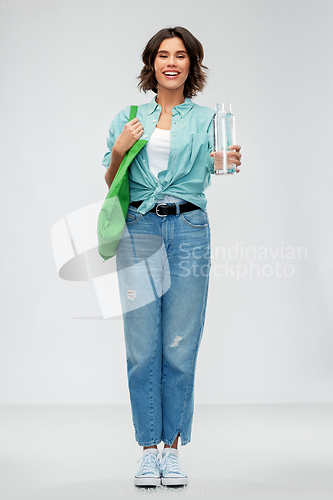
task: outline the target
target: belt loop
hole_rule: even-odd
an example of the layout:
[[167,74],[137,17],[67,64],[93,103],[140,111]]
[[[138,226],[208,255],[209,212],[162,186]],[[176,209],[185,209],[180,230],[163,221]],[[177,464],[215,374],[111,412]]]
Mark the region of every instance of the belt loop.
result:
[[176,203],[176,215],[178,216],[180,214],[180,210],[179,203]]

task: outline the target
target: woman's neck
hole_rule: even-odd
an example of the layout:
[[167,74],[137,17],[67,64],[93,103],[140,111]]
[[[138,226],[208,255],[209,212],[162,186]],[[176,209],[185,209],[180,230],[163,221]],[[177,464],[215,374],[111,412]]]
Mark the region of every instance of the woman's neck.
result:
[[156,97],[156,102],[162,107],[162,112],[171,113],[173,107],[182,104],[185,100],[183,92],[183,88],[172,90],[162,88],[158,88],[157,96]]

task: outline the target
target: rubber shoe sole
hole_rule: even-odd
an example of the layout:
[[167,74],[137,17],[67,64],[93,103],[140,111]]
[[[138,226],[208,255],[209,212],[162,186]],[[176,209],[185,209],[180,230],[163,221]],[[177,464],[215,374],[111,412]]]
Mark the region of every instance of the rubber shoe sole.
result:
[[162,485],[167,486],[176,486],[187,485],[188,483],[188,478],[186,477],[161,477]]
[[153,477],[136,477],[135,476],[134,481],[135,486],[157,486],[161,485],[161,478]]

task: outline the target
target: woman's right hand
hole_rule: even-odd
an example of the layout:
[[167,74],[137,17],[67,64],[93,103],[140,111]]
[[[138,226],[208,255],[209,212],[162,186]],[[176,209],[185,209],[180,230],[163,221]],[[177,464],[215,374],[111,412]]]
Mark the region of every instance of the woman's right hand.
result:
[[123,156],[134,144],[142,135],[144,131],[143,127],[138,118],[135,118],[130,121],[126,123],[121,133],[116,140],[113,147],[117,152]]

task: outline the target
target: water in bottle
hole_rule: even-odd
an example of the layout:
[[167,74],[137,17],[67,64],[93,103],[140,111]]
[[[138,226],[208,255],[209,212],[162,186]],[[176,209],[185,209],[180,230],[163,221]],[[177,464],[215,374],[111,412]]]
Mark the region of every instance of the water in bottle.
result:
[[216,112],[213,118],[214,132],[214,151],[217,153],[214,157],[214,170],[215,174],[235,174],[236,167],[228,158],[226,153],[229,151],[228,147],[235,144],[235,120],[231,110],[231,104],[229,103],[216,104]]

